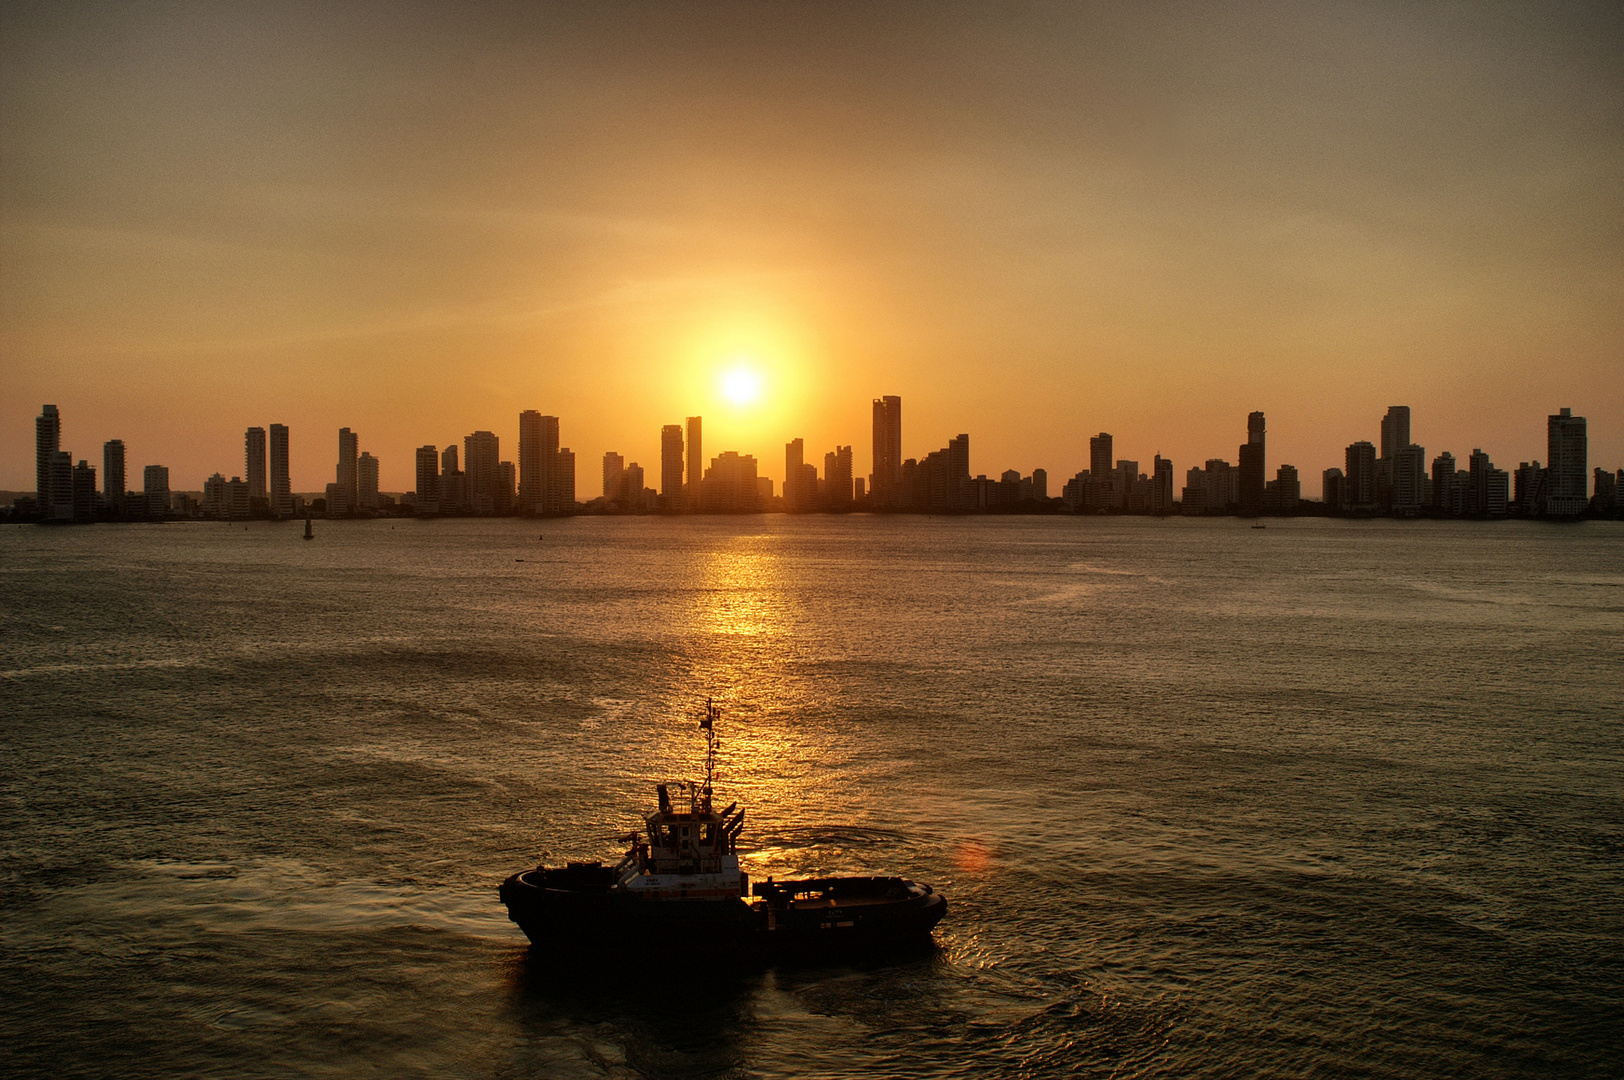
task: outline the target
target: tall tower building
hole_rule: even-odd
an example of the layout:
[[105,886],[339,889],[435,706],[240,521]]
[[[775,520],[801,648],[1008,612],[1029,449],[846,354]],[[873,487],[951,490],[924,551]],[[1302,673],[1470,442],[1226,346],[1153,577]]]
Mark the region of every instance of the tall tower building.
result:
[[358,482],[359,506],[364,509],[376,509],[379,504],[379,461],[369,452],[363,452],[358,459]]
[[1376,509],[1376,459],[1375,447],[1367,441],[1360,441],[1348,446],[1345,453],[1347,499],[1350,510],[1366,512]]
[[157,465],[146,465],[143,471],[143,493],[147,503],[149,515],[162,516],[168,512],[170,505],[169,472],[167,466]]
[[[619,453],[611,451],[604,454],[602,462],[602,495],[605,500],[616,500],[621,496],[620,488],[626,474],[624,457]],[[641,491],[634,493],[628,493],[628,501],[635,495],[639,495]]]
[[267,447],[266,430],[261,427],[249,427],[245,435],[245,475],[250,500],[267,498],[266,472],[267,460]]
[[74,518],[74,466],[70,452],[56,451],[51,455],[49,476],[47,486],[51,500],[44,515],[47,520],[67,521]]
[[519,486],[519,504],[521,513],[539,513],[558,512],[560,428],[559,418],[530,410],[520,413]]
[[1102,432],[1096,436],[1090,438],[1090,477],[1100,481],[1109,475],[1113,467],[1113,443],[1111,434]]
[[272,512],[278,517],[292,516],[293,508],[289,469],[289,428],[284,424],[271,424],[269,431],[269,496]]
[[104,442],[103,492],[104,500],[111,511],[116,514],[121,514],[124,510],[126,486],[126,460],[125,447],[122,440],[115,439]]
[[1400,450],[1410,445],[1411,414],[1409,406],[1390,406],[1381,422],[1381,458],[1390,461],[1396,459]]
[[469,505],[474,513],[484,515],[494,514],[496,509],[496,497],[500,459],[499,438],[490,431],[477,431],[464,438],[464,470],[466,474],[469,493]]
[[[804,477],[804,439],[797,438],[786,444],[785,459],[785,476],[783,494],[786,510],[793,512],[808,509],[814,493],[807,491],[808,478]],[[814,477],[810,479],[815,489],[815,472]]]
[[683,460],[683,430],[680,425],[672,424],[661,427],[661,491],[667,511],[674,511],[682,508],[684,475]]
[[898,498],[902,477],[902,421],[900,396],[886,396],[873,400],[873,443],[872,502],[879,507],[894,507],[898,505]]
[[1174,466],[1170,459],[1165,459],[1159,453],[1154,456],[1152,479],[1152,513],[1159,515],[1169,514],[1173,511],[1174,493]]
[[974,509],[976,497],[970,474],[970,441],[968,433],[961,433],[949,442],[946,448],[946,455],[950,505],[955,509]]
[[42,407],[42,414],[36,418],[36,497],[39,510],[43,517],[49,517],[52,504],[52,473],[53,455],[60,450],[61,423],[57,405],[47,404]]
[[434,514],[439,512],[439,450],[434,444],[419,447],[416,452],[416,512],[422,514]]
[[1266,484],[1265,443],[1265,418],[1263,412],[1255,411],[1248,416],[1248,441],[1239,448],[1239,462],[1240,512],[1245,515],[1256,515],[1262,511]]
[[686,445],[687,463],[686,496],[689,510],[696,512],[699,508],[699,498],[701,487],[703,464],[702,437],[702,416],[686,417],[687,447]]
[[1584,512],[1588,504],[1587,494],[1588,464],[1586,418],[1573,416],[1570,408],[1562,408],[1559,413],[1548,416],[1548,459],[1546,468],[1545,509],[1548,515],[1560,517],[1577,517]]
[[336,483],[347,496],[347,506],[354,508],[358,501],[358,436],[346,427],[339,430],[339,455],[336,473]]

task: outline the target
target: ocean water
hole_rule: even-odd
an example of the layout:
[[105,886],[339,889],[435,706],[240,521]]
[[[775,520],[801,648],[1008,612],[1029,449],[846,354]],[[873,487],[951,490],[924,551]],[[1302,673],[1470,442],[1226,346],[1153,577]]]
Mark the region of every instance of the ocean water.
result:
[[[1619,1076],[1624,1063],[1624,524],[1272,521],[1261,531],[1236,520],[767,518],[322,522],[308,544],[296,522],[0,529],[0,1073],[55,1076],[844,1077]],[[951,902],[932,951],[895,961],[728,973],[640,964],[560,969],[531,954],[494,892],[504,876],[542,861],[614,856],[663,778],[693,777],[703,760],[696,714],[708,695],[723,704],[720,797],[746,806],[745,861],[753,875],[894,872],[934,884]]]

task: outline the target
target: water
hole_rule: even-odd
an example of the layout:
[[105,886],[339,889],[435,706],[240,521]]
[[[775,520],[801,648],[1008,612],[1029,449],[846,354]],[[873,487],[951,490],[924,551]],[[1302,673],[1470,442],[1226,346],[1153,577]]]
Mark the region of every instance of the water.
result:
[[[87,1076],[1614,1076],[1624,1060],[1624,526],[1290,521],[1254,530],[1235,520],[774,518],[322,523],[307,544],[297,523],[0,530],[0,1046],[3,1072]],[[701,753],[695,710],[708,693],[724,702],[722,796],[748,807],[746,867],[755,875],[891,872],[934,883],[951,901],[933,953],[897,963],[784,969],[715,978],[690,970],[555,971],[533,959],[494,895],[500,879],[543,858],[612,857],[661,777],[692,775]]]

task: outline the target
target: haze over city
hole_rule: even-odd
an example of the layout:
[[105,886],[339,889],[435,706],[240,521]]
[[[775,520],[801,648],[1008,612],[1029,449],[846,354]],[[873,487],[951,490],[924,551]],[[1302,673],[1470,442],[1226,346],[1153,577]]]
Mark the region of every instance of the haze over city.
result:
[[1617,8],[1204,7],[605,7],[9,6],[0,28],[0,489],[34,487],[33,419],[43,401],[61,405],[80,454],[120,437],[139,461],[166,461],[180,485],[240,467],[244,427],[288,422],[294,488],[317,491],[333,477],[333,431],[351,426],[380,457],[384,489],[412,490],[413,448],[487,429],[513,441],[521,409],[561,416],[586,490],[603,451],[658,461],[660,426],[704,414],[708,445],[751,453],[780,481],[785,441],[856,446],[856,473],[866,474],[870,399],[895,392],[909,401],[908,457],[974,432],[973,472],[1042,468],[1061,478],[1088,466],[1090,434],[1115,432],[1119,455],[1189,464],[1232,452],[1247,413],[1267,412],[1271,456],[1316,477],[1396,402],[1412,407],[1417,442],[1512,462],[1543,456],[1546,415],[1568,404],[1589,418],[1590,460],[1611,468],[1624,453],[1620,350],[1624,320],[1624,47]]

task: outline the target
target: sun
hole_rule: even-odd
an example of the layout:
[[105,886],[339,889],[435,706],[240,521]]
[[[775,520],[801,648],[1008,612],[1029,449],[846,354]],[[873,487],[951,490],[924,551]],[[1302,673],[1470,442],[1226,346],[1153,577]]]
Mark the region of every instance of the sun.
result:
[[761,397],[762,379],[757,372],[745,366],[736,366],[724,373],[721,380],[722,393],[733,405],[741,407],[755,403]]

